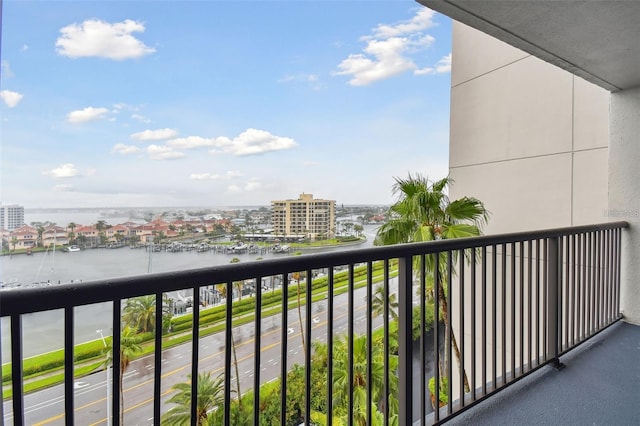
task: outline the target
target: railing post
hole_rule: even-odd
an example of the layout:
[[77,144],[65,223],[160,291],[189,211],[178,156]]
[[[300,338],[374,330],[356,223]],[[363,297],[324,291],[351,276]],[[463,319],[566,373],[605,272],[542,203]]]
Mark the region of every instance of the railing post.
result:
[[546,307],[547,321],[547,359],[552,358],[554,368],[559,369],[563,367],[559,360],[559,340],[560,318],[559,310],[560,306],[559,301],[559,296],[561,277],[561,272],[559,258],[560,249],[559,251],[560,237],[548,238],[547,251],[547,293]]
[[398,420],[400,425],[411,425],[413,422],[413,409],[412,402],[413,394],[412,343],[412,261],[411,256],[399,258],[398,263],[398,340],[399,347],[398,352],[398,373],[399,381],[398,388],[399,416]]

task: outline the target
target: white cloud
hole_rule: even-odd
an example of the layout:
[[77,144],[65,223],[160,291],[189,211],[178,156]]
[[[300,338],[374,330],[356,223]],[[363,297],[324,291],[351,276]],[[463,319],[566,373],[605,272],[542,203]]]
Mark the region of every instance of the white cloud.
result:
[[256,179],[252,179],[244,186],[245,191],[250,192],[257,191],[263,188],[263,183]]
[[205,138],[198,136],[188,136],[188,137],[173,139],[168,141],[167,144],[169,146],[178,148],[183,149],[192,149],[201,147],[205,147],[216,146],[216,138]]
[[151,123],[151,120],[139,114],[132,114],[131,117],[132,118],[140,122],[145,123]]
[[182,152],[174,151],[171,147],[154,145],[150,145],[146,148],[150,158],[154,160],[173,160],[182,158],[186,155]]
[[451,52],[449,55],[445,56],[438,61],[434,67],[428,67],[414,71],[416,75],[441,74],[447,73],[451,72],[451,65],[452,57]]
[[352,54],[338,65],[339,71],[334,74],[339,75],[348,75],[353,77],[348,83],[355,86],[363,86],[416,68],[415,63],[408,57],[404,56],[409,46],[410,40],[406,38],[401,38],[396,37],[385,40],[372,40],[368,42],[367,46],[364,50],[365,54]]
[[130,145],[121,144],[117,144],[112,148],[112,153],[116,153],[124,155],[127,155],[136,153],[140,152],[140,148],[136,146]]
[[67,121],[71,123],[82,123],[95,120],[103,119],[108,112],[108,108],[99,108],[87,107],[81,110],[73,111],[67,114]]
[[55,185],[53,188],[54,191],[59,192],[71,192],[75,189],[74,188],[72,185],[62,184],[58,184],[60,185]]
[[134,133],[130,135],[131,139],[139,141],[154,141],[170,139],[176,137],[178,133],[175,129],[165,128],[163,129],[149,130],[145,130],[141,132]]
[[351,54],[337,65],[338,70],[332,74],[350,76],[349,84],[356,86],[363,86],[410,71],[415,71],[419,68],[411,57],[416,53],[432,45],[435,40],[432,36],[424,33],[424,31],[434,25],[433,18],[434,12],[425,8],[420,8],[415,16],[409,20],[403,21],[393,24],[380,24],[373,30],[371,35],[361,37],[361,41],[367,42],[362,52],[357,54]]
[[8,107],[12,108],[16,106],[22,100],[23,96],[22,94],[8,90],[4,90],[0,91],[0,98]]
[[195,180],[213,180],[230,179],[234,179],[243,176],[242,172],[236,171],[228,171],[223,175],[212,173],[194,173],[189,176],[190,179]]
[[227,192],[233,194],[242,192],[242,188],[237,185],[231,185],[227,188]]
[[233,179],[238,178],[243,176],[243,175],[240,171],[234,170],[230,170],[232,171],[227,171],[225,175],[227,179]]
[[1,73],[4,78],[10,78],[14,77],[14,74],[10,67],[9,61],[3,60],[0,63],[0,67]]
[[221,178],[222,177],[218,174],[206,173],[193,173],[188,177],[192,180],[217,180]]
[[434,24],[433,18],[436,13],[432,10],[424,7],[420,7],[416,15],[409,20],[401,21],[393,25],[379,24],[373,32],[373,37],[380,38],[384,38],[395,37],[420,32],[432,27]]
[[42,173],[51,176],[56,179],[76,177],[80,175],[80,172],[73,163],[66,163],[48,171]]
[[306,84],[313,90],[319,90],[323,88],[323,86],[318,75],[316,74],[299,74],[295,75],[287,75],[276,82],[281,84],[286,83],[302,83]]
[[237,156],[257,155],[272,151],[290,149],[298,145],[293,139],[274,135],[266,131],[249,128],[233,139],[225,137],[219,137],[215,139],[215,149],[208,151],[214,155],[221,152]]
[[131,34],[138,32],[144,32],[145,26],[140,22],[129,20],[113,24],[92,18],[80,24],[72,24],[60,29],[61,36],[56,41],[56,50],[58,54],[72,58],[87,57],[99,57],[117,60],[136,58],[155,52],[156,50],[147,46]]

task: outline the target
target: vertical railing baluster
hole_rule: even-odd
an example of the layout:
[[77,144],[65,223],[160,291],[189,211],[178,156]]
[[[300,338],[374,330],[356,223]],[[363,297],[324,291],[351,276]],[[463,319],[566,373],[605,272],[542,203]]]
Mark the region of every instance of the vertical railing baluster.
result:
[[447,250],[447,266],[445,282],[447,283],[447,292],[445,295],[447,307],[446,317],[448,325],[446,335],[447,342],[446,349],[446,361],[447,388],[447,398],[448,402],[447,407],[447,414],[450,415],[453,411],[453,375],[452,348],[454,340],[451,306],[453,289],[452,287],[453,267],[452,250]]
[[564,268],[563,291],[561,292],[563,299],[563,314],[560,318],[560,324],[565,326],[561,342],[560,343],[560,352],[570,347],[569,336],[569,328],[570,306],[569,304],[570,298],[570,239],[568,235],[560,238],[563,242],[564,252],[563,262]]
[[23,375],[23,351],[22,328],[22,319],[20,314],[13,314],[11,317],[11,349],[12,389],[12,402],[14,426],[21,426],[25,424],[24,413],[24,398]]
[[497,339],[497,275],[498,271],[497,266],[497,245],[493,244],[492,249],[493,253],[492,260],[492,334],[492,376],[493,390],[497,389],[497,348],[498,346]]
[[[4,410],[4,401],[3,392],[0,392],[0,422],[2,422],[4,418],[5,411]],[[0,327],[0,366],[4,365],[4,361],[5,361],[2,356],[2,327]]]
[[622,230],[618,228],[617,233],[617,237],[616,246],[617,254],[616,258],[617,262],[616,291],[616,318],[621,318],[620,307],[620,298],[621,276],[621,266],[622,234]]
[[586,335],[590,336],[593,334],[595,319],[595,284],[596,280],[595,275],[595,256],[596,258],[595,249],[595,240],[596,238],[594,233],[590,231],[589,236],[589,261],[588,265],[589,271],[589,308],[587,322],[589,325],[588,334]]
[[471,340],[470,338],[471,346],[471,400],[476,401],[476,371],[477,363],[476,356],[477,358],[476,343],[476,330],[477,326],[476,321],[476,306],[477,302],[476,297],[476,255],[477,247],[471,247],[471,291],[470,297],[471,305]]
[[[440,353],[439,325],[440,311],[439,286],[440,276],[440,266],[439,268],[440,253],[436,252],[429,256],[433,256],[433,272],[434,276],[433,293],[434,315],[434,357],[435,361],[434,366],[434,422],[440,421],[440,366],[441,362]],[[399,418],[403,425],[407,425],[412,424],[411,413],[411,386],[404,384],[405,388],[408,387],[404,395],[400,394],[400,404],[408,404],[409,417],[405,416]],[[411,365],[411,355],[406,353],[407,348],[402,358],[400,356],[398,361]],[[405,327],[412,322],[410,313],[409,317],[404,319]],[[411,371],[407,371],[404,376],[411,377]],[[411,304],[411,299],[405,298],[405,303]],[[405,340],[410,339],[405,335]],[[403,324],[399,322],[399,328]],[[408,334],[405,330],[402,334]],[[403,403],[402,399],[408,399]],[[411,272],[410,265],[408,272]],[[405,345],[409,344],[408,341]]]
[[328,319],[327,324],[327,425],[331,425],[333,422],[333,333],[334,311],[334,268],[332,264],[328,269],[327,280],[328,284],[327,305],[328,303],[327,315]]
[[306,342],[305,353],[305,381],[306,385],[305,400],[304,421],[307,425],[311,424],[310,418],[311,410],[311,389],[312,385],[311,372],[312,332],[312,305],[313,301],[312,288],[312,270],[306,269],[306,276],[305,303],[305,322],[306,336],[304,340]]
[[[193,317],[192,324],[192,339],[191,380],[191,395],[198,395],[198,372],[199,350],[199,311],[201,301],[200,300],[200,287],[195,286],[192,288],[193,294],[192,313]],[[198,403],[197,398],[191,398],[191,419],[198,419]],[[232,322],[227,322],[227,327],[232,329],[233,325]]]
[[[465,319],[464,312],[466,308],[464,297],[464,279],[465,275],[464,270],[464,261],[465,253],[464,249],[458,250],[459,262],[459,269],[460,269],[458,281],[459,285],[458,291],[459,295],[459,302],[457,306],[459,310],[459,319],[460,325],[459,340],[460,364],[459,368],[460,380],[460,407],[464,407],[465,385],[465,379],[466,375],[465,366],[465,332],[464,321]],[[452,282],[449,288],[453,288]]]
[[[481,254],[482,258],[482,274],[481,278],[482,294],[481,313],[482,319],[482,323],[481,327],[482,333],[481,337],[482,349],[482,397],[487,394],[487,382],[488,378],[487,371],[487,287],[487,247],[483,245]],[[494,313],[495,311],[495,300],[492,306]],[[493,258],[495,258],[495,250],[493,253]],[[495,341],[493,341],[493,345],[495,348]]]
[[353,380],[354,376],[354,295],[354,264],[349,262],[348,269],[348,290],[347,327],[348,333],[347,337],[348,345],[348,363],[347,372],[348,382],[347,425],[349,426],[353,426],[354,410]]
[[549,352],[547,358],[553,359],[556,367],[560,367],[558,342],[559,338],[559,310],[560,303],[559,299],[560,287],[560,270],[559,253],[561,253],[561,244],[558,238],[548,238],[547,250],[546,254],[547,258],[547,315],[548,320],[547,335],[548,340],[546,345]]
[[546,362],[548,358],[549,351],[548,346],[548,335],[549,321],[547,313],[549,309],[548,293],[549,281],[549,247],[548,240],[546,237],[543,241],[543,248],[542,252],[544,256],[544,263],[545,267],[543,275],[543,283],[542,287],[543,297],[542,295],[543,306],[541,314],[543,318],[543,352],[544,356],[543,360]]
[[[367,313],[366,326],[367,350],[367,369],[366,373],[367,381],[367,398],[366,417],[368,425],[372,424],[372,415],[373,393],[372,379],[373,375],[372,368],[373,361],[372,352],[372,322],[373,314],[372,316],[373,284],[373,274],[372,261],[367,261],[367,298],[366,309]],[[383,302],[388,304],[388,299]]]
[[288,368],[287,363],[288,341],[288,295],[289,285],[288,274],[283,273],[282,278],[282,304],[281,317],[282,321],[281,340],[281,376],[280,380],[281,412],[281,419],[280,424],[284,425],[288,422],[286,420],[287,408],[286,404],[287,374]]
[[589,299],[588,293],[589,289],[588,284],[589,278],[587,266],[587,243],[588,237],[587,233],[583,233],[580,235],[582,254],[582,268],[581,266],[582,273],[580,279],[580,286],[582,290],[582,297],[580,301],[580,305],[582,312],[580,320],[581,325],[580,328],[580,340],[584,340],[588,336],[587,328],[589,327],[588,323]]
[[[162,339],[164,312],[163,299],[163,293],[158,291],[155,295],[155,308],[154,351],[154,385],[153,418],[156,424],[160,424],[161,408],[161,381],[162,351]],[[108,382],[106,386],[110,386]]]
[[254,426],[259,426],[260,401],[261,373],[261,337],[262,329],[261,325],[262,321],[262,282],[263,278],[260,274],[255,280],[256,292],[255,302],[254,349],[254,389],[253,414],[254,412],[253,421]]
[[66,307],[64,310],[64,379],[65,399],[64,403],[65,409],[65,424],[68,426],[72,426],[74,423],[74,316],[73,307]]
[[605,321],[605,325],[611,323],[611,312],[610,308],[611,298],[610,288],[611,280],[610,282],[611,264],[611,230],[605,230],[605,274],[604,278],[605,288],[605,299],[604,303],[605,309],[604,315]]
[[[232,282],[229,281],[224,284],[226,286],[225,313],[225,344],[224,367],[224,420],[225,424],[231,424],[231,412],[230,408],[231,404],[231,372],[233,336],[232,322],[233,322],[232,310],[233,298],[233,289]],[[194,420],[192,416],[192,424]]]
[[[572,233],[571,237],[571,301],[570,306],[571,310],[570,317],[571,323],[570,332],[571,340],[570,342],[571,346],[575,345],[576,339],[576,310],[577,306],[576,293],[576,245],[577,235]],[[566,314],[569,314],[568,310]]]
[[419,264],[420,288],[418,293],[420,296],[420,338],[419,336],[420,349],[420,425],[425,425],[426,409],[426,390],[428,386],[425,376],[426,348],[425,320],[426,302],[426,259],[425,254],[421,255]]
[[519,332],[519,352],[520,356],[519,359],[519,363],[520,375],[524,374],[523,373],[524,367],[524,271],[524,242],[519,242],[519,252],[520,256],[519,263]]
[[541,293],[540,295],[541,290],[540,286],[541,282],[541,265],[540,246],[541,242],[538,238],[536,241],[535,239],[536,277],[536,286],[535,290],[536,298],[535,319],[536,329],[535,335],[536,339],[536,366],[540,365],[541,361],[540,350],[540,340],[541,336],[540,332],[541,326],[540,303]]
[[389,391],[389,369],[390,371],[389,362],[389,321],[390,309],[388,301],[390,296],[389,283],[389,260],[385,258],[383,262],[383,285],[384,299],[386,302],[384,305],[383,331],[384,335],[383,343],[384,357],[384,378],[383,385],[385,414],[384,417],[384,426],[389,426],[389,398],[390,400]]
[[507,383],[507,327],[508,323],[507,316],[507,305],[506,301],[507,295],[507,244],[502,244],[502,278],[501,282],[502,286],[501,303],[501,314],[502,332],[501,330],[502,344],[501,358],[502,364],[502,381],[503,385]]
[[532,369],[532,309],[532,292],[533,270],[532,266],[533,258],[533,240],[528,240],[527,252],[528,256],[527,267],[527,291],[528,295],[527,302],[527,310],[528,314],[527,329],[528,342],[527,346],[528,350],[528,370]]
[[511,342],[510,340],[511,348],[511,367],[512,369],[511,374],[512,380],[516,378],[516,275],[516,242],[510,243],[511,263],[511,276],[510,299],[511,317],[510,322]]
[[399,424],[404,425],[409,425],[413,423],[412,414],[413,407],[412,402],[413,391],[412,386],[413,377],[412,358],[412,272],[412,258],[410,257],[402,257],[398,259],[398,362],[398,376],[399,380],[398,388],[399,415],[398,420]]
[[[112,371],[113,383],[116,384],[116,378],[121,378],[121,347],[122,325],[121,317],[122,307],[122,300],[118,298],[114,300],[113,304],[112,319],[112,326],[113,330],[112,341],[112,352],[111,356],[112,360]],[[112,423],[115,426],[120,425],[120,412],[125,408],[120,406],[120,401],[121,397],[120,392],[120,386],[113,386]]]

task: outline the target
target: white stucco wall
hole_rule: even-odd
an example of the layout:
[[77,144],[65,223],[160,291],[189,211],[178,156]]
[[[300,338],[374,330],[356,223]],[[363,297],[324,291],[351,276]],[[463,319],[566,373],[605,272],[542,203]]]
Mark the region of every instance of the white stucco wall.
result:
[[625,220],[631,225],[623,234],[622,247],[621,296],[621,309],[626,321],[640,324],[640,257],[640,88],[618,92],[611,95],[611,109],[610,138],[611,142],[609,162],[609,206],[608,215],[611,220]]
[[571,74],[467,26],[454,21],[450,144],[450,174],[455,182],[451,189],[452,199],[465,195],[477,197],[485,203],[492,216],[484,233],[497,233],[606,222],[607,194],[609,93],[602,89]]

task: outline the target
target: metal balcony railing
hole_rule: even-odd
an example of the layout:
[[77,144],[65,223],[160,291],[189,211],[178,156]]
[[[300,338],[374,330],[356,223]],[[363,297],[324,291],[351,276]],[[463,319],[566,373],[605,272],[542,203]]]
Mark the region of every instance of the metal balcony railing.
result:
[[[124,324],[121,311],[130,298],[155,294],[155,312],[163,311],[163,295],[188,288],[202,303],[205,291],[214,285],[228,296],[218,308],[226,326],[219,334],[223,349],[217,356],[223,381],[223,397],[203,415],[217,417],[223,424],[313,424],[320,421],[331,425],[338,417],[346,424],[373,424],[376,417],[387,424],[435,424],[443,422],[545,365],[561,366],[560,356],[621,318],[619,310],[621,237],[625,222],[606,224],[298,256],[162,274],[2,292],[0,299],[0,315],[10,318],[12,399],[2,415],[18,426],[44,420],[28,417],[24,394],[22,317],[26,314],[57,309],[64,310],[64,407],[57,419],[69,425],[105,422],[105,413],[98,417],[79,408],[74,391],[74,345],[75,307],[106,302],[112,303],[113,378],[121,376],[120,351]],[[154,372],[147,389],[138,386],[137,392],[146,392],[153,411],[150,423],[159,424],[164,413],[174,406],[166,401],[174,390],[167,389],[162,350],[166,337],[158,315],[152,342],[154,350],[147,363]],[[171,349],[190,355],[185,371],[190,373],[191,395],[198,395],[198,379],[212,350],[199,344],[207,333],[208,309],[194,302],[189,344]],[[237,377],[238,363],[234,358],[236,328],[249,320],[253,350],[241,361],[251,377]],[[108,417],[110,424],[120,425],[121,389],[112,384]],[[231,298],[240,283],[253,283],[255,292],[241,301]],[[190,400],[191,425],[200,417],[197,397]],[[293,385],[293,369],[304,375],[304,391]],[[298,324],[304,341],[301,352],[296,355],[299,335],[292,332],[293,324]],[[270,332],[267,340],[266,321],[276,321],[277,333]],[[264,408],[275,394],[278,399],[276,410]],[[239,398],[244,401],[242,413],[233,410]],[[249,313],[240,314],[242,305],[250,305]],[[263,287],[262,282],[281,283]]]

